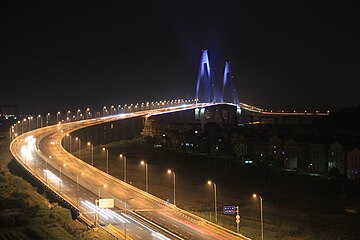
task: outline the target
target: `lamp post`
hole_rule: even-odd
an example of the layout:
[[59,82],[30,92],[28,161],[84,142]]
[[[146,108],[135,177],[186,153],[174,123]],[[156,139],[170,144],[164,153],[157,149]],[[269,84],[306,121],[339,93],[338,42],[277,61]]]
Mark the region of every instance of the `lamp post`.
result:
[[[127,232],[126,225],[126,220],[123,222],[125,222],[124,225],[124,232],[125,238],[124,239],[126,240],[127,238],[127,234],[126,230]],[[128,201],[134,199],[132,197],[128,199],[125,201],[125,215],[127,211],[127,203]]]
[[84,175],[84,172],[81,172],[81,174],[76,175],[76,192],[77,202],[77,206],[79,206],[79,200],[78,193],[79,189],[78,188],[78,179],[79,175]]
[[[98,200],[95,202],[98,204],[96,204],[98,208],[97,209],[95,223],[95,225],[99,225],[99,209],[100,211],[99,201],[101,197],[101,187],[99,187],[98,192]],[[102,187],[106,188],[107,186],[105,183]]]
[[81,142],[80,138],[77,137],[74,139],[78,141],[78,156],[80,159]]
[[215,218],[215,223],[217,223],[217,191],[215,182],[213,182],[209,180],[208,183],[209,185],[213,184],[214,190],[214,202]]
[[173,198],[174,204],[176,207],[176,177],[175,172],[170,169],[167,171],[170,175],[172,172],[173,176]]
[[87,108],[85,114],[85,119],[91,118],[90,117],[90,108]]
[[88,142],[87,145],[90,146],[91,146],[91,162],[92,166],[94,166],[93,151],[93,144],[90,142]]
[[79,108],[77,111],[76,119],[79,120],[80,120],[80,117],[81,111]]
[[61,114],[60,111],[58,111],[56,117],[57,117],[57,121],[56,124],[60,123],[59,122],[59,115]]
[[69,109],[66,114],[66,122],[68,122],[70,118],[69,116],[71,116],[71,112]]
[[261,196],[257,194],[253,194],[253,198],[257,198],[258,197],[260,201],[260,213],[261,229],[261,239],[263,240],[264,238],[264,234],[263,219],[263,200]]
[[24,120],[26,123],[26,119],[27,118],[23,119],[22,124],[22,135],[24,133],[24,129],[23,124],[24,126]]
[[69,150],[70,154],[72,151],[72,147],[71,136],[69,133],[65,135],[69,137]]
[[108,149],[104,148],[101,150],[106,151],[106,171],[108,174]]
[[31,119],[33,119],[32,115],[31,117],[30,115],[28,118],[28,131],[30,131],[31,127]]
[[47,113],[46,118],[46,126],[49,126],[50,117],[50,113]]
[[59,191],[61,194],[62,186],[62,166],[64,166],[65,168],[66,164],[65,163],[59,166],[59,168],[60,175],[59,176],[59,180],[60,178],[59,183]]
[[[47,160],[45,162],[46,166],[46,170],[48,170],[48,159],[51,159],[51,156],[50,156],[44,160]],[[48,172],[46,172],[46,184],[48,184],[48,179],[47,174],[48,176]]]
[[37,122],[36,120],[37,127],[38,129],[40,125],[40,129],[43,125],[42,120],[42,116],[39,114],[37,117]]
[[120,158],[123,158],[124,163],[123,161],[124,178],[124,182],[126,182],[127,170],[127,160],[125,155],[121,154],[120,153]]
[[145,161],[141,161],[141,165],[145,165],[145,189],[147,193],[148,191],[148,165]]

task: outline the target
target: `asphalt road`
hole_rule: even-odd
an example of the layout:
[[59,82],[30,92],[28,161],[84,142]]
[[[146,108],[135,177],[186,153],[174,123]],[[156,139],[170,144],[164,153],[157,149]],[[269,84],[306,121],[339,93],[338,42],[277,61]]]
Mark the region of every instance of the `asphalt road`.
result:
[[[28,168],[31,172],[75,207],[80,210],[80,212],[87,220],[95,223],[97,215],[100,224],[119,237],[126,235],[132,239],[195,239],[204,240],[247,239],[247,238],[223,228],[165,202],[165,200],[160,199],[114,177],[88,164],[69,153],[62,147],[61,140],[66,134],[76,130],[76,129],[126,118],[138,117],[150,114],[155,114],[192,108],[195,106],[184,107],[175,109],[169,108],[132,113],[121,115],[54,125],[31,131],[18,137],[12,142],[10,149],[17,160]],[[114,199],[115,207],[109,210],[102,209],[97,212],[96,202],[98,198],[105,199]]]

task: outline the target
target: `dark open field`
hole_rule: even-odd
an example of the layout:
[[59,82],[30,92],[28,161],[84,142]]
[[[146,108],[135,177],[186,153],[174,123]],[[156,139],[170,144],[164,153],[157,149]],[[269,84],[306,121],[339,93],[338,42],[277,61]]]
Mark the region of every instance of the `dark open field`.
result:
[[[360,227],[359,207],[360,203],[360,182],[355,182],[337,179],[329,179],[325,177],[300,175],[295,172],[286,172],[267,167],[244,166],[234,158],[220,158],[162,149],[153,147],[143,142],[137,141],[125,141],[105,145],[109,150],[109,173],[123,180],[123,162],[119,156],[120,152],[127,156],[127,181],[141,189],[145,189],[145,167],[139,164],[141,160],[148,162],[149,192],[163,199],[173,201],[173,185],[172,176],[167,173],[167,169],[172,168],[176,174],[176,202],[178,207],[191,211],[207,219],[214,221],[214,196],[213,187],[207,184],[207,180],[213,180],[217,186],[218,218],[221,225],[236,231],[235,217],[224,215],[222,209],[224,205],[239,205],[241,218],[241,233],[254,239],[260,239],[260,208],[259,201],[252,198],[252,193],[258,193],[263,197],[264,233],[266,239],[359,239]],[[94,151],[95,166],[105,169],[106,157],[99,146]],[[85,161],[90,162],[89,150],[83,149],[82,156]],[[344,209],[350,209],[351,213]]]

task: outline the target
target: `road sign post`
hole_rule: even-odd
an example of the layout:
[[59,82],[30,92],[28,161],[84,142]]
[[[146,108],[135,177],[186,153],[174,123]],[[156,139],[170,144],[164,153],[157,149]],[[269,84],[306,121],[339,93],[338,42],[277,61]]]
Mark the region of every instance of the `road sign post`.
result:
[[236,207],[234,206],[224,206],[223,209],[223,213],[226,215],[230,215],[235,214],[236,210]]
[[236,218],[235,216],[236,220],[237,228],[237,233],[239,233],[240,229],[240,219],[239,210],[239,206],[236,206]]

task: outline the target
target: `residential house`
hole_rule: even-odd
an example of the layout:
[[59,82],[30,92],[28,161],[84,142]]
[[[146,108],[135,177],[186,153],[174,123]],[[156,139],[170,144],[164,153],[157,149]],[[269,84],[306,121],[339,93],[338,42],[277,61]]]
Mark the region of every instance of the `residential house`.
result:
[[359,179],[360,177],[360,150],[359,148],[355,148],[347,153],[347,174],[348,178],[353,179]]

